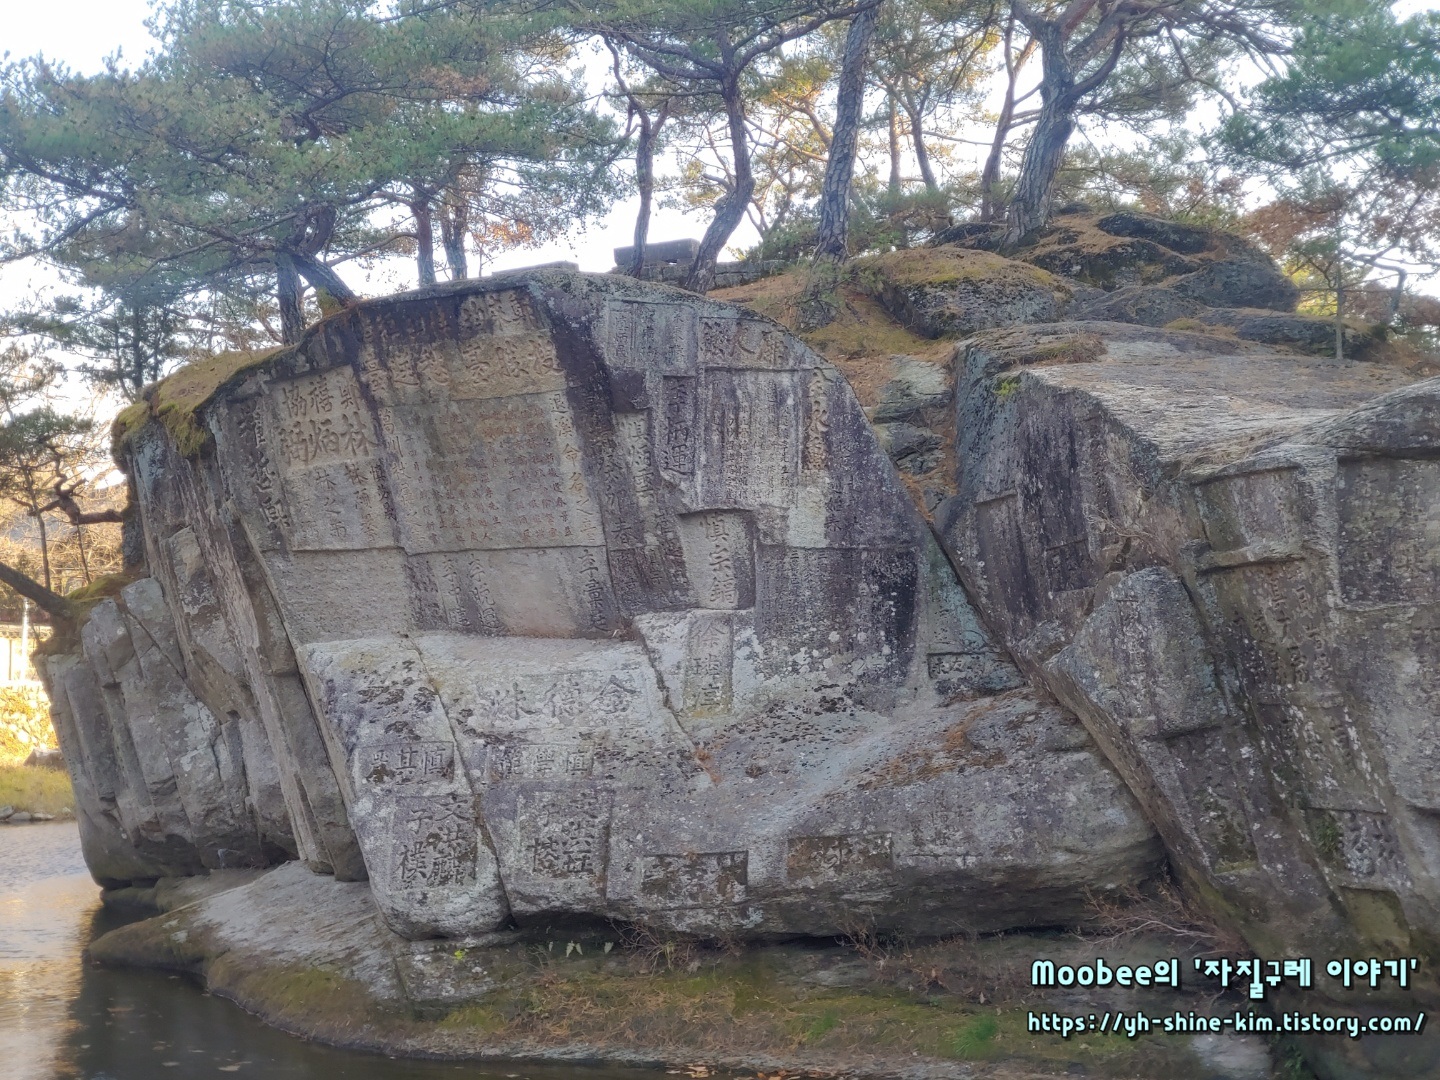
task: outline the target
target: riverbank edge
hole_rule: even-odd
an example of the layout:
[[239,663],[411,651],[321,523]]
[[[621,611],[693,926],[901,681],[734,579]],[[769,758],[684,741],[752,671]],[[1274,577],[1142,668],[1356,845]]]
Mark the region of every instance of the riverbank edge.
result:
[[[343,902],[308,904],[289,938],[259,942],[236,919],[264,919],[266,875],[231,874],[158,887],[165,914],[125,925],[95,940],[88,951],[92,962],[185,974],[280,1031],[345,1049],[415,1058],[688,1069],[905,1080],[1048,1080],[1084,1069],[1084,1075],[1198,1080],[1229,1076],[1183,1037],[1071,1039],[1025,1035],[1028,1008],[1045,1005],[1015,987],[1019,964],[1043,939],[1075,960],[1098,947],[1073,938],[938,942],[898,954],[876,947],[753,946],[693,952],[686,943],[629,942],[618,947],[593,933],[571,940],[494,934],[495,943],[452,949],[456,942],[403,942],[377,924],[366,888],[288,872],[309,895],[336,894]],[[1170,946],[1150,940],[1130,944],[1144,953]],[[953,993],[941,984],[962,979],[968,992]]]

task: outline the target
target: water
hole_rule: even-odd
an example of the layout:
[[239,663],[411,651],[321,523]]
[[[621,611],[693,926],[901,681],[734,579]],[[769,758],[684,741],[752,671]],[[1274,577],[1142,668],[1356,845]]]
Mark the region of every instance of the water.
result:
[[496,1080],[655,1080],[657,1073],[634,1070],[408,1061],[338,1050],[291,1037],[266,1026],[231,1003],[207,994],[189,979],[152,972],[100,968],[83,963],[82,950],[90,939],[117,924],[100,907],[98,889],[84,869],[75,823],[0,827],[0,1076],[8,1080],[140,1080],[243,1077],[271,1080],[447,1080],[459,1076]]

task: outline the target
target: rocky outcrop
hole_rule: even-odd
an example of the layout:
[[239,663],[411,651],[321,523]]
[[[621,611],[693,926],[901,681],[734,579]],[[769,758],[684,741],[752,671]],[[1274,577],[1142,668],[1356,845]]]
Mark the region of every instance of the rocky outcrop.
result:
[[[1430,629],[1440,611],[1433,521],[1440,483],[1433,456],[1440,437],[1440,379],[1414,384],[1398,371],[1290,357],[1202,335],[1090,323],[998,332],[971,338],[958,355],[959,494],[938,511],[945,545],[991,625],[1025,671],[1081,716],[1164,836],[1172,858],[1192,886],[1264,956],[1429,956],[1440,922],[1435,743],[1436,643]],[[1440,1062],[1433,1039],[1367,1044],[1344,1042],[1316,1051],[1326,1076],[1428,1075]],[[1413,992],[1370,995],[1370,1010],[1415,1001]],[[1422,977],[1421,999],[1436,995],[1433,972]],[[1334,998],[1356,1005],[1337,984],[1321,982]]]
[[1136,803],[1075,718],[1032,690],[988,634],[842,378],[782,328],[727,306],[623,279],[540,272],[371,303],[323,323],[299,347],[210,373],[211,385],[164,385],[121,440],[138,496],[150,575],[94,609],[81,653],[51,660],[51,679],[70,699],[65,737],[100,771],[81,807],[105,848],[92,864],[107,884],[298,855],[317,870],[364,878],[387,925],[405,937],[466,936],[538,920],[602,918],[725,936],[833,935],[856,923],[915,934],[1083,921],[1094,893],[1129,888],[1156,871],[1159,846]]
[[[1212,330],[1201,284],[1266,272],[1256,253],[1206,231],[1119,214],[1081,227],[1138,248],[1141,270],[1107,293],[986,252],[930,250],[924,271],[887,256],[892,282],[951,275],[940,298],[895,288],[886,303],[914,325],[931,316],[963,334],[952,364],[889,356],[863,410],[839,372],[777,324],[731,306],[619,277],[532,271],[366,303],[324,321],[297,347],[182,372],[127,421],[120,446],[136,489],[148,574],[93,608],[77,649],[47,662],[91,865],[100,880],[145,894],[156,877],[298,859],[324,874],[373,933],[420,965],[385,991],[414,1002],[486,995],[415,975],[444,947],[487,949],[501,929],[615,925],[754,942],[879,930],[918,936],[1078,923],[1169,861],[1189,892],[1264,959],[1315,958],[1317,994],[1357,1014],[1434,1003],[1440,991],[1422,966],[1407,994],[1346,995],[1321,974],[1329,957],[1431,955],[1440,923],[1435,747],[1439,384],[1379,364],[1312,357],[1241,333],[1276,314],[1251,310]],[[1426,1075],[1440,1063],[1432,1038],[1370,1038],[1306,1046],[1325,1080]],[[963,282],[981,263],[1040,291],[997,316]],[[300,897],[316,883],[297,865],[245,886]],[[1143,325],[1171,301],[1201,330]],[[1135,321],[1056,318],[1109,305]]]
[[915,332],[929,338],[967,335],[985,329],[1023,323],[1052,321],[1063,313],[1071,298],[1071,289],[1045,270],[990,253],[951,246],[877,256],[857,263],[857,274],[873,279],[875,292],[896,320]]

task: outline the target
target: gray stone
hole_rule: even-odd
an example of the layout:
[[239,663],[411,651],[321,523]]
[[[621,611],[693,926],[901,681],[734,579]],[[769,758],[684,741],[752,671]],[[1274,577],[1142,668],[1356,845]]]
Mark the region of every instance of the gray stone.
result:
[[6,820],[8,824],[17,824],[28,823],[34,819],[34,815],[29,812],[23,811],[16,811],[9,816]]
[[1215,246],[1217,235],[1213,229],[1171,221],[1147,214],[1131,211],[1124,211],[1107,215],[1096,222],[1097,228],[1114,236],[1149,240],[1178,253],[1191,255],[1201,253]]
[[953,399],[952,376],[948,365],[901,355],[892,358],[895,373],[881,388],[880,399],[871,416],[872,422],[879,424],[901,421],[911,421],[928,410],[945,408]]
[[1162,327],[1178,319],[1195,317],[1205,309],[1200,302],[1183,296],[1171,288],[1161,285],[1135,285],[1100,294],[1084,302],[1073,305],[1070,315],[1078,319],[1120,322]]
[[[249,837],[248,866],[279,858],[286,835],[313,869],[335,869],[350,842],[382,918],[406,938],[463,940],[506,926],[601,918],[639,922],[662,930],[745,937],[839,933],[855,919],[910,934],[1069,923],[1087,917],[1090,892],[1132,887],[1157,868],[1157,838],[1076,720],[1033,692],[974,611],[842,377],[781,327],[735,308],[616,277],[540,271],[459,284],[355,308],[231,381],[199,414],[214,447],[186,459],[156,422],[125,442],[145,524],[150,578],[96,608],[84,630],[85,657],[54,677],[99,686],[110,734],[129,736],[134,768],[111,768],[117,810],[86,809],[109,830],[95,844],[108,881],[121,877],[122,802],[206,868]],[[918,401],[944,400],[935,371],[901,369]]]
[[940,437],[928,429],[901,422],[880,424],[876,423],[875,427],[881,446],[892,459],[897,462],[904,458],[938,448],[941,443]]
[[1242,307],[1265,308],[1288,312],[1294,311],[1300,295],[1298,287],[1266,257],[1231,258],[1209,263],[1194,272],[1177,278],[1168,284],[1178,295],[1212,307]]
[[1270,1080],[1274,1075],[1274,1063],[1270,1048],[1262,1036],[1227,1032],[1223,1034],[1205,1033],[1191,1037],[1191,1047],[1209,1072],[1209,1080]]
[[[1284,346],[1320,356],[1333,356],[1335,352],[1335,319],[1289,312],[1285,313],[1255,308],[1221,308],[1201,312],[1195,317],[1198,323],[1231,328],[1240,339]],[[1344,356],[1349,359],[1366,359],[1384,342],[1383,328],[1358,326],[1347,322],[1342,331]]]
[[[1258,351],[1255,345],[1206,335],[1080,323],[976,336],[963,351],[957,386],[960,492],[937,512],[945,546],[989,624],[1022,667],[1077,713],[1144,805],[1184,879],[1199,883],[1258,952],[1290,956],[1403,955],[1440,926],[1440,850],[1433,825],[1437,808],[1435,625],[1440,604],[1432,520],[1440,498],[1434,452],[1440,379],[1409,386],[1403,371]],[[1384,1066],[1355,1045],[1330,1047],[1322,1076],[1425,1075],[1435,1060],[1433,1038],[1391,1043]],[[1387,1001],[1435,1001],[1431,984]],[[1318,976],[1313,998],[1338,992]],[[1280,990],[1283,1007],[1306,1001]]]
[[901,251],[873,257],[856,264],[862,280],[874,276],[880,301],[896,320],[925,337],[963,336],[992,327],[1050,321],[1060,316],[1070,300],[1070,290],[1050,273],[1036,267],[982,251],[950,247],[928,248],[918,260],[914,253]]
[[[690,264],[699,252],[699,241],[692,238],[671,241],[651,242],[645,245],[645,265]],[[635,247],[631,245],[614,248],[615,264],[622,269],[630,266],[634,258]]]
[[36,748],[26,757],[24,764],[29,767],[44,768],[59,771],[64,771],[66,767],[62,753],[57,749]]
[[0,819],[7,819],[15,813],[15,808],[11,805],[0,806]]

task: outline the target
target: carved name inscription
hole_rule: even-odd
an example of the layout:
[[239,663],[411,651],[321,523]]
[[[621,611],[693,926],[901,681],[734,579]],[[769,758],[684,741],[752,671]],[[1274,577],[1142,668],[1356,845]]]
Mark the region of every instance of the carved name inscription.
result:
[[489,782],[494,783],[523,780],[562,780],[587,778],[593,773],[595,758],[594,749],[586,743],[551,743],[511,744],[492,747],[489,752],[487,766]]
[[784,332],[753,319],[733,316],[712,316],[699,319],[699,357],[702,368],[750,368],[778,370],[792,367]]
[[818,883],[871,874],[891,869],[893,865],[891,835],[887,833],[870,834],[805,836],[791,838],[787,843],[786,869],[788,879],[793,883]]
[[407,549],[413,553],[444,550],[560,547],[603,544],[600,512],[584,476],[573,417],[563,392],[479,400],[443,409],[430,408],[423,414],[397,415],[382,420],[382,431],[430,431],[430,439],[400,438],[394,448],[397,459],[395,500]]
[[1342,592],[1347,603],[1440,603],[1440,466],[1428,460],[1347,460],[1340,463],[1337,491],[1339,519],[1339,563]]
[[996,693],[1024,685],[1024,681],[1018,670],[995,650],[983,649],[972,652],[952,653],[932,653],[927,656],[927,669],[930,678],[935,681],[938,694],[948,696],[969,691],[979,694]]
[[701,607],[712,609],[735,609],[751,607],[754,602],[754,579],[753,548],[747,517],[743,512],[709,512],[680,516],[679,527],[687,573]]
[[748,882],[748,851],[727,851],[723,852],[645,855],[642,864],[641,894],[649,901],[663,907],[684,907],[742,903],[745,899]]
[[606,353],[611,365],[617,368],[656,370],[668,372],[694,370],[694,309],[687,305],[658,302],[610,300],[606,306]]
[[440,781],[448,781],[454,776],[454,746],[445,742],[417,742],[369,743],[356,748],[356,762],[366,782],[376,786],[414,785]]
[[690,625],[687,637],[687,652],[684,667],[684,708],[688,712],[728,709],[732,699],[733,631],[728,618],[698,616]]
[[667,377],[661,379],[661,404],[658,443],[659,464],[663,470],[683,476],[694,474],[697,458],[696,418],[698,403],[697,379],[693,377]]
[[702,381],[702,404],[705,469],[701,475],[701,498],[712,505],[786,505],[793,501],[799,473],[802,414],[803,372],[709,370]]
[[397,797],[393,830],[395,845],[393,851],[391,881],[398,889],[413,890],[468,884],[476,881],[477,835],[472,798],[467,796],[451,795],[439,797],[405,796]]
[[292,471],[334,462],[351,462],[371,457],[376,449],[374,425],[360,398],[359,388],[349,368],[336,368],[319,374],[307,376],[278,385],[273,395],[272,406],[276,438],[284,468]]
[[[333,550],[388,546],[393,543],[383,477],[375,456],[378,444],[374,423],[360,397],[359,388],[349,368],[338,368],[279,384],[270,395],[266,418],[250,430],[255,443],[253,476],[257,497],[267,522],[280,529],[293,550]],[[284,490],[284,512],[276,488]],[[272,459],[279,475],[273,477],[269,468]],[[242,412],[242,436],[247,423]]]
[[449,395],[452,400],[472,400],[562,390],[567,382],[549,335],[541,331],[500,336],[471,338],[461,344],[449,381]]
[[516,680],[514,688],[518,717],[522,722],[543,726],[606,725],[628,716],[641,697],[635,677],[629,673],[567,672],[554,675],[526,676]]
[[603,875],[606,866],[612,797],[610,792],[592,789],[562,792],[546,791],[524,793],[516,816],[526,823],[534,838],[530,845],[529,869],[538,876],[549,878],[596,877]]
[[271,443],[271,425],[265,423],[259,415],[260,404],[253,400],[239,403],[233,409],[234,420],[246,467],[246,477],[249,482],[243,496],[253,500],[272,535],[288,536],[291,528],[285,506],[283,482]]
[[1336,855],[1351,878],[1361,887],[1381,885],[1402,886],[1410,884],[1404,856],[1387,815],[1357,811],[1328,811],[1329,816],[1339,831]]

